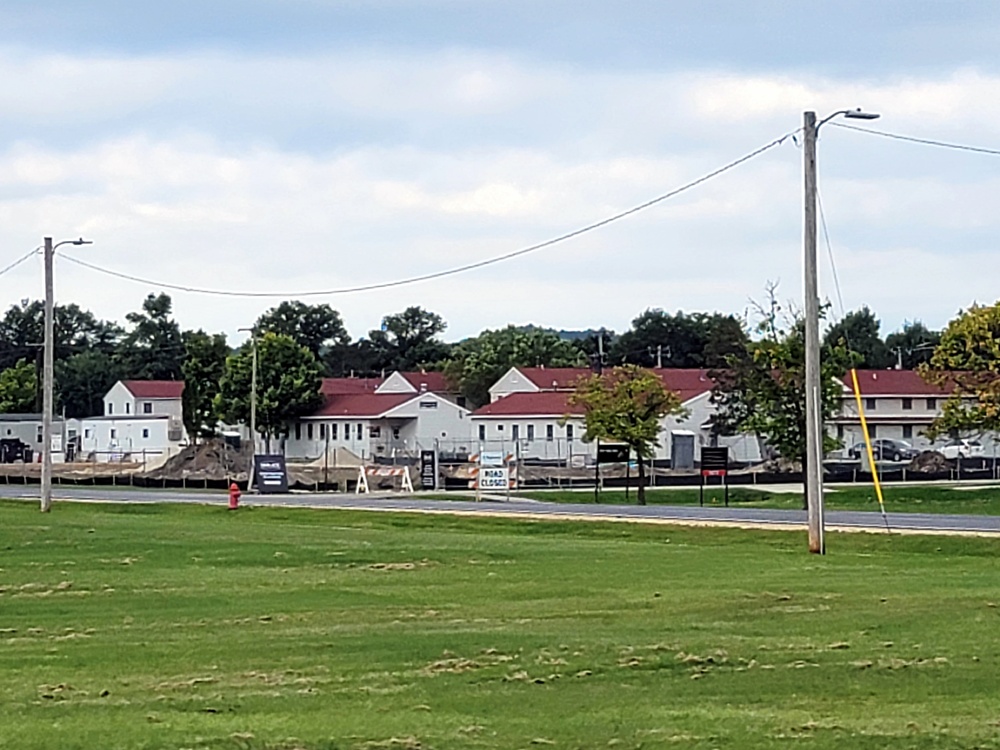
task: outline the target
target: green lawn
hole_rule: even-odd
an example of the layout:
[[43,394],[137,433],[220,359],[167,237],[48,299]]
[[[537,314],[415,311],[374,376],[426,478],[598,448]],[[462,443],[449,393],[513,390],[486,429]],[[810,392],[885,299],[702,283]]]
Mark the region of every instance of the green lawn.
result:
[[[951,486],[892,485],[882,488],[887,512],[906,512],[993,515],[1000,515],[1000,486],[969,486],[965,489],[958,489]],[[773,492],[742,486],[729,488],[729,501],[731,506],[800,509],[804,506],[801,491],[784,493]],[[826,508],[836,510],[880,510],[873,486],[847,485],[827,485],[824,497]],[[646,499],[649,504],[694,505],[699,504],[699,490],[695,488],[658,488],[647,490]],[[594,492],[590,491],[545,490],[517,492],[518,496],[553,502],[594,503]],[[601,493],[600,502],[610,504],[636,503],[636,492],[632,487],[627,501],[623,490],[606,490]],[[705,505],[722,505],[724,501],[724,490],[716,484],[705,488],[704,499]]]
[[58,504],[51,515],[38,514],[36,503],[1,501],[0,517],[0,748],[229,748],[402,750],[420,748],[1000,748],[1000,576],[1000,546],[996,540],[831,533],[826,558],[806,555],[804,534],[612,524],[474,519],[380,513],[249,508],[233,513],[207,506]]

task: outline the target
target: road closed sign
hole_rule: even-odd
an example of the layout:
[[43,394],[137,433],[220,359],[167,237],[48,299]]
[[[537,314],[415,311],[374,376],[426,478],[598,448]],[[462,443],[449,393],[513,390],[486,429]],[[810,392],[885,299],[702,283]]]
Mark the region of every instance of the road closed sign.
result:
[[484,467],[480,469],[479,478],[479,489],[486,491],[494,491],[498,490],[505,491],[508,489],[509,476],[507,467]]

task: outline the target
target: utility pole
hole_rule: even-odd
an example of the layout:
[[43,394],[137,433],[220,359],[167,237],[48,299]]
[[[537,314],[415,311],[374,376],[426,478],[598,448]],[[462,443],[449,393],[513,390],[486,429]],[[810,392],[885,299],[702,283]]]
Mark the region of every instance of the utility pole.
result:
[[45,299],[44,304],[43,386],[42,409],[42,448],[41,491],[40,512],[49,512],[51,508],[52,465],[51,446],[52,431],[54,360],[54,298],[53,267],[54,245],[51,237],[45,237],[43,254]]
[[825,554],[823,514],[822,477],[822,445],[820,405],[821,376],[820,371],[819,310],[817,270],[817,241],[816,196],[817,191],[816,154],[817,125],[815,112],[807,111],[804,115],[804,243],[805,373],[806,420],[805,491],[807,508],[809,552],[819,554]]
[[816,145],[819,128],[833,118],[842,115],[846,118],[868,120],[875,119],[880,115],[856,110],[840,110],[817,122],[815,111],[805,111],[803,117],[804,216],[805,401],[806,419],[805,491],[807,507],[809,552],[825,555],[823,492],[823,445],[824,429],[821,405],[821,382],[817,256],[817,219],[816,214],[817,178]]
[[54,245],[51,237],[45,237],[43,248],[44,284],[45,291],[44,312],[43,374],[42,419],[42,451],[40,509],[43,513],[51,510],[52,478],[52,422],[54,407],[53,389],[54,373],[54,299],[53,260],[56,247],[65,244],[82,245],[91,243],[82,239],[62,241]]

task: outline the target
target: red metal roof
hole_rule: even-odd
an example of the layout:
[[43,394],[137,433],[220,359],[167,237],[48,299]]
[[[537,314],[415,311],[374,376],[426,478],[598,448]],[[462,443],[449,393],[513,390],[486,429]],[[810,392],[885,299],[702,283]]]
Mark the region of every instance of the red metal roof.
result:
[[[857,370],[860,393],[865,396],[918,396],[945,397],[950,395],[950,390],[925,382],[918,372],[911,370]],[[846,389],[853,393],[853,386],[850,371],[842,379]]]
[[400,375],[405,379],[419,392],[425,392],[449,393],[455,390],[448,381],[443,372],[400,372]]
[[316,417],[365,418],[376,417],[390,410],[415,398],[414,394],[378,394],[370,393],[354,393],[326,395],[324,405],[310,416]]
[[123,380],[123,384],[135,398],[162,399],[170,399],[181,398],[185,385],[184,381],[154,380]]
[[347,378],[323,378],[321,384],[320,392],[325,395],[340,395],[366,393],[371,393],[384,382],[384,378],[361,378],[349,377]]
[[[709,378],[707,369],[661,368],[651,368],[651,371],[659,375],[665,386],[679,395],[682,401],[687,401],[714,388],[714,382]],[[590,369],[582,368],[517,368],[525,377],[543,391],[572,391],[579,380],[593,374]]]
[[512,393],[478,409],[473,413],[473,417],[537,416],[558,417],[569,415],[583,415],[583,409],[578,406],[572,406],[567,402],[571,392],[565,391],[542,391],[536,392]]

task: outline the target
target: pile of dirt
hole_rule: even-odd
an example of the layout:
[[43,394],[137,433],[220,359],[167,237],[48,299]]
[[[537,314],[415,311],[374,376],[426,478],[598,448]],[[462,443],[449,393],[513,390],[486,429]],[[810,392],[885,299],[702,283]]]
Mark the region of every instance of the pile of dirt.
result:
[[923,473],[943,473],[948,471],[950,467],[948,460],[940,453],[935,451],[926,450],[917,455],[908,467],[908,471]]
[[221,439],[212,439],[196,445],[188,446],[179,453],[169,459],[161,466],[149,472],[148,476],[153,478],[176,479],[188,478],[201,479],[211,479],[246,478],[249,469],[250,459],[249,455],[241,453]]

